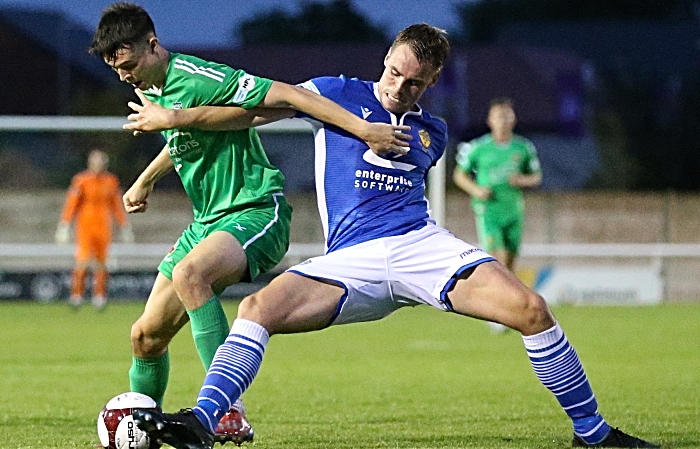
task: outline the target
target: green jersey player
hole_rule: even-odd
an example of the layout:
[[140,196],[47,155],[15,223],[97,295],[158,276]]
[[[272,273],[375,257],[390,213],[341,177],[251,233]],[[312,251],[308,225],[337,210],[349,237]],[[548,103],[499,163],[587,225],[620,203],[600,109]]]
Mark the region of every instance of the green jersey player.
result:
[[[492,132],[476,139],[459,144],[454,177],[455,184],[470,195],[476,222],[476,227],[480,246],[513,272],[519,250],[524,224],[524,204],[522,188],[538,186],[541,182],[540,166],[535,149],[530,141],[513,133],[516,122],[512,101],[507,98],[497,98],[491,101],[487,123]],[[508,328],[500,323],[488,322],[492,333],[504,333]]]
[[513,133],[516,119],[512,104],[509,99],[500,98],[492,101],[487,122],[492,132],[467,143],[461,143],[458,147],[457,164],[454,174],[454,181],[458,187],[471,195],[473,208],[476,219],[479,242],[483,249],[495,257],[512,271],[519,249],[523,230],[524,208],[522,189],[526,187],[537,187],[541,182],[541,170],[534,146],[526,139]]
[[[172,109],[209,105],[272,109],[263,118],[255,111],[242,115],[229,125],[229,131],[199,130],[186,128],[163,131],[167,144],[123,196],[124,205],[128,213],[146,212],[149,195],[157,180],[173,169],[177,171],[193,207],[194,219],[159,266],[159,272],[143,313],[131,328],[133,361],[129,374],[131,390],[149,395],[161,405],[167,385],[170,367],[168,345],[177,332],[190,320],[196,347],[205,368],[209,368],[217,348],[228,336],[229,324],[218,298],[226,286],[251,279],[275,266],[282,258],[288,247],[291,210],[282,193],[284,177],[268,160],[253,126],[293,115],[298,110],[340,127],[364,140],[378,153],[405,152],[408,127],[366,122],[324,97],[300,88],[260,77],[191,56],[168,52],[160,43],[150,16],[141,6],[119,2],[104,10],[90,49],[91,53],[101,56],[123,81],[133,85],[145,106],[129,103],[136,112],[154,103]],[[252,439],[252,430],[243,415],[242,404],[234,407],[234,422],[226,424],[221,440],[239,442]]]

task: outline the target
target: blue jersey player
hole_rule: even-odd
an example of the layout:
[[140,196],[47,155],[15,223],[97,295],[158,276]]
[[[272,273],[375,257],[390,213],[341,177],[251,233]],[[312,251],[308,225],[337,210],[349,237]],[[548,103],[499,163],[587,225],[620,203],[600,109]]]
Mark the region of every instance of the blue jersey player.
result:
[[[442,30],[420,23],[400,32],[384,60],[384,71],[378,83],[344,78],[318,78],[302,84],[367,120],[410,126],[410,150],[380,155],[372,151],[360,140],[334,126],[316,122],[316,181],[318,205],[326,238],[327,253],[294,266],[260,291],[243,299],[226,342],[219,348],[199,394],[197,405],[190,411],[168,414],[145,410],[134,413],[137,424],[152,436],[176,447],[211,448],[213,431],[221,416],[255,378],[270,335],[318,330],[333,325],[381,319],[401,307],[425,304],[448,312],[502,323],[520,332],[536,375],[555,396],[573,423],[574,447],[659,447],[611,428],[598,411],[597,402],[578,357],[542,297],[524,285],[501,264],[481,250],[454,237],[431,220],[425,194],[426,174],[445,151],[447,139],[446,125],[416,104],[425,90],[436,83],[450,46]],[[241,112],[230,109],[221,112],[182,110],[179,120],[190,126],[224,126]]]

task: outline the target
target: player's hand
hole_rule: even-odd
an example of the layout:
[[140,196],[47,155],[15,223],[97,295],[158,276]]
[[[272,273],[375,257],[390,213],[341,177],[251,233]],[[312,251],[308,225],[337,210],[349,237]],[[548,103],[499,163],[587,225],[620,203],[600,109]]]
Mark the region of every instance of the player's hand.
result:
[[404,132],[410,130],[410,126],[396,126],[385,123],[372,123],[368,122],[361,136],[376,155],[385,155],[391,153],[402,155],[406,154],[409,150],[409,145],[408,141],[412,139],[411,135]]
[[69,244],[71,236],[70,228],[70,224],[61,222],[58,226],[55,233],[55,242],[58,244]]
[[132,122],[123,125],[123,129],[132,130],[134,135],[136,136],[143,132],[147,132],[160,131],[172,128],[173,118],[174,111],[163,107],[151,101],[145,96],[141,90],[135,89],[136,94],[140,99],[142,104],[128,101],[128,105],[134,112],[126,118]]
[[527,183],[529,179],[526,175],[515,173],[517,174],[512,174],[509,178],[509,185],[512,187],[521,188],[527,186]]
[[477,186],[472,193],[473,194],[471,195],[480,200],[487,200],[491,198],[492,196],[492,190],[488,187],[481,186]]
[[134,234],[130,225],[128,224],[121,228],[121,231],[120,236],[122,243],[133,243],[135,240]]
[[127,213],[141,213],[146,211],[148,206],[147,199],[154,186],[148,186],[137,182],[128,189],[123,196],[123,203]]

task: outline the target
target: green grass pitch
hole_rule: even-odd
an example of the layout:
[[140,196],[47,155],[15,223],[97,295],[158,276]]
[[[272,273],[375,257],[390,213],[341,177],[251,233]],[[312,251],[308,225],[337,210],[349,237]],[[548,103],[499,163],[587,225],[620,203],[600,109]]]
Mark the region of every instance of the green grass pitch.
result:
[[[534,377],[518,334],[491,335],[484,323],[421,307],[401,311],[380,322],[341,326],[309,334],[273,337],[257,380],[244,396],[256,435],[255,448],[569,448],[572,433],[569,421],[554,399]],[[129,329],[144,305],[138,302],[112,304],[101,314],[87,306],[75,313],[64,304],[0,303],[0,448],[91,448],[98,442],[95,429],[96,415],[109,398],[128,390],[127,372],[130,366]],[[557,307],[554,312],[579,353],[598,398],[601,412],[613,426],[672,448],[700,448],[700,305],[679,304],[648,307]],[[167,412],[192,405],[205,374],[193,347],[188,325],[171,345],[171,383],[163,406]],[[224,303],[230,319],[235,315],[235,301]]]

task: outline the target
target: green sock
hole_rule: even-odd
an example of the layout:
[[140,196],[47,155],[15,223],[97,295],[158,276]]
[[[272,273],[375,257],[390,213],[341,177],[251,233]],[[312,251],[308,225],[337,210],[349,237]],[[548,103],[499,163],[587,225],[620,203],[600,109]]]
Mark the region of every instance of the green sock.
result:
[[208,370],[219,346],[224,343],[229,333],[230,326],[222,306],[216,295],[211,298],[202,306],[195,310],[187,311],[191,322],[191,328],[195,345],[205,370]]
[[167,387],[170,367],[169,352],[166,351],[162,356],[152,359],[145,359],[132,357],[132,366],[129,372],[130,390],[150,396],[158,405],[162,405],[163,397]]

